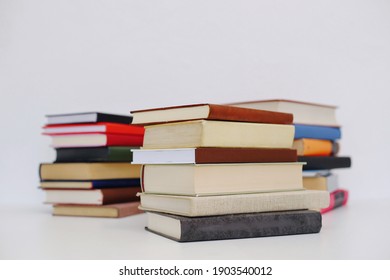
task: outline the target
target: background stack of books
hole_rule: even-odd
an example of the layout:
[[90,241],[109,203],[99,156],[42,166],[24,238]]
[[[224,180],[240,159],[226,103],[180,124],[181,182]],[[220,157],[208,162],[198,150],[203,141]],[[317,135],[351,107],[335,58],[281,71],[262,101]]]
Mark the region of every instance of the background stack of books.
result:
[[143,149],[133,151],[133,163],[142,164],[142,180],[141,209],[147,211],[148,219],[147,230],[180,241],[193,241],[270,236],[319,232],[322,226],[320,213],[309,209],[317,209],[328,206],[329,196],[327,191],[315,190],[304,190],[302,183],[302,164],[297,162],[296,151],[292,149],[294,134],[291,114],[280,113],[218,105],[199,104],[137,111],[132,112],[135,124],[146,124]]
[[139,199],[136,195],[140,190],[140,165],[131,165],[132,156],[131,149],[142,145],[144,130],[142,126],[130,125],[132,117],[93,112],[85,113],[54,115],[47,115],[48,122],[43,129],[43,134],[51,136],[52,141],[51,145],[56,151],[56,160],[52,163],[42,163],[39,168],[40,180],[40,186],[46,194],[46,203],[53,204],[53,215],[108,217],[122,217],[140,213],[139,207]]
[[304,167],[303,180],[304,188],[312,190],[328,190],[330,193],[330,205],[320,211],[324,213],[333,209],[346,204],[348,199],[348,190],[340,188],[337,175],[330,170],[338,168],[347,168],[351,166],[351,158],[338,156],[341,134],[341,129],[336,119],[336,107],[326,105],[286,100],[266,100],[262,101],[255,101],[231,104],[230,105],[246,108],[269,110],[280,112],[292,113],[294,115],[295,137],[293,148],[297,150],[299,161],[308,163]]

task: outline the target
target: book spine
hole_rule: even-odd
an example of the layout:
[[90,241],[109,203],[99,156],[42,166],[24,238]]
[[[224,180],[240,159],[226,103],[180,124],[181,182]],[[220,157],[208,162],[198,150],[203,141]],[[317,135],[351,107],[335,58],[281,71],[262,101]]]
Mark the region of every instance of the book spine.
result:
[[116,208],[118,211],[118,218],[125,217],[138,214],[143,213],[143,211],[139,209],[140,202],[133,202],[127,207],[116,207]]
[[303,166],[303,170],[315,170],[328,169],[343,168],[347,168],[351,167],[351,158],[347,157],[328,157],[320,156],[322,157],[312,156],[298,156],[298,161],[301,162],[306,162],[307,164]]
[[336,208],[346,205],[348,200],[348,192],[349,191],[340,189],[330,193],[330,203],[328,207],[321,209],[321,214],[322,214],[326,213]]
[[308,139],[306,138],[307,139],[296,140],[293,142],[298,141],[302,141],[303,143],[303,153],[299,154],[301,156],[328,156],[332,155],[333,142],[329,140]]
[[136,194],[142,190],[138,187],[132,187],[130,188],[119,188],[105,189],[101,189],[102,195],[103,195],[103,199],[102,204],[105,205],[115,203],[119,203],[126,202],[135,201],[139,200],[139,196],[138,198]]
[[97,117],[96,122],[110,122],[115,123],[130,124],[132,121],[133,117],[131,116],[124,116],[116,115],[101,113],[97,113]]
[[317,126],[305,125],[301,125],[295,124],[295,134],[294,138],[296,139],[307,138],[315,139],[330,140],[334,141],[341,138],[341,129],[338,127]]
[[142,146],[143,142],[143,135],[122,135],[112,134],[108,134],[106,135],[107,139],[106,146]]

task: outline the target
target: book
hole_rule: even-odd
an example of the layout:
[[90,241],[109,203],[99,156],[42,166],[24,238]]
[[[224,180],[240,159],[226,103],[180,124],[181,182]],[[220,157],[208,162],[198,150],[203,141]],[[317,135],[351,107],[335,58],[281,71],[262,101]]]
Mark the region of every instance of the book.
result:
[[79,123],[87,123],[104,122],[117,123],[130,124],[132,120],[132,116],[126,116],[113,114],[109,114],[100,112],[80,112],[82,113],[59,114],[54,114],[46,115],[48,125],[60,124]]
[[328,169],[343,168],[347,168],[351,167],[351,159],[350,157],[346,157],[320,156],[298,156],[298,161],[302,162],[306,162],[306,165],[303,166],[303,170],[311,170]]
[[192,196],[213,195],[240,193],[248,193],[299,190],[303,189],[302,180],[302,163],[292,162],[294,163],[251,163],[229,164],[185,164],[143,165],[141,178],[141,186],[144,191],[148,193],[163,194],[186,195]]
[[98,189],[86,190],[52,189],[45,189],[44,191],[46,196],[45,203],[50,204],[79,204],[98,205],[102,205],[125,202],[134,201],[140,200],[139,199],[136,194],[142,190],[138,187],[131,187],[127,188],[114,188]]
[[85,134],[79,134],[59,135],[55,135],[51,136],[51,146],[55,148],[62,148],[85,147],[113,146],[142,146],[143,140],[143,135],[137,135],[115,134],[91,133]]
[[195,121],[181,122],[165,124],[146,126],[143,145],[143,148],[148,149],[183,148],[212,147],[228,147],[251,148],[292,148],[294,133],[294,126],[288,125],[249,123],[215,121],[199,120]]
[[263,100],[244,102],[232,103],[227,105],[242,107],[243,108],[249,108],[267,110],[281,112],[290,113],[294,115],[294,123],[301,124],[315,125],[330,126],[339,126],[336,117],[336,111],[337,107],[335,106],[321,104],[281,99],[275,99],[273,100]]
[[39,187],[43,189],[93,189],[112,188],[125,187],[140,186],[140,178],[135,178],[133,179],[117,179],[103,180],[81,181],[70,180],[66,181],[41,181]]
[[133,202],[127,202],[114,204],[104,205],[77,205],[61,204],[53,205],[53,215],[58,216],[70,216],[89,217],[93,217],[120,218],[138,214],[143,213],[143,211],[138,208],[140,204],[137,200]]
[[126,124],[108,123],[102,122],[91,124],[71,124],[51,125],[47,125],[43,127],[43,135],[59,135],[74,134],[97,133],[114,134],[137,135],[144,135],[144,129],[142,126],[138,126]]
[[144,149],[132,150],[133,154],[133,159],[132,163],[139,164],[151,164],[194,163],[200,164],[217,163],[244,163],[277,162],[297,162],[297,152],[292,149],[277,149],[255,148],[185,148],[183,149],[154,149],[150,150]]
[[96,180],[119,179],[127,179],[140,178],[141,165],[135,165],[128,163],[41,163],[39,169],[40,181],[53,180]]
[[300,125],[296,124],[295,127],[295,133],[294,138],[296,139],[305,138],[318,139],[335,141],[341,138],[341,129],[338,127],[315,126],[311,125]]
[[140,208],[146,211],[161,212],[185,216],[213,216],[229,214],[281,211],[303,209],[320,209],[329,206],[329,193],[326,191],[318,191],[303,190],[299,191],[279,192],[227,195],[222,195],[195,197],[186,196],[164,195],[160,195],[144,193],[140,194],[141,204]]
[[55,149],[56,153],[55,163],[78,162],[131,162],[133,157],[132,149],[136,149],[136,147],[124,146],[110,146],[106,147],[95,147],[73,148],[59,148]]
[[328,140],[324,140],[314,139],[302,138],[304,139],[298,139],[294,140],[293,145],[293,149],[296,149],[299,156],[326,156],[335,155],[338,153],[339,147],[338,143],[333,141]]
[[133,124],[147,124],[182,121],[205,119],[214,120],[248,122],[262,123],[283,124],[292,124],[293,118],[292,114],[281,113],[254,109],[239,108],[231,106],[211,104],[190,104],[192,105],[177,106],[158,108],[143,110],[132,111],[133,119]]
[[302,234],[316,233],[320,232],[322,225],[321,213],[310,210],[298,210],[296,211],[288,211],[240,214],[216,216],[198,217],[186,217],[170,214],[151,212],[147,212],[147,225],[146,230],[171,239],[176,241],[183,242],[232,239],[261,237]]
[[348,201],[348,191],[343,189],[339,189],[330,193],[330,202],[328,207],[321,209],[321,214],[327,213],[328,212],[339,207],[346,205]]
[[340,187],[339,184],[338,175],[333,173],[323,174],[316,172],[316,171],[312,173],[314,174],[309,176],[308,172],[311,172],[309,171],[304,171],[303,174],[303,187],[308,190],[325,190],[329,192],[330,192],[334,191]]

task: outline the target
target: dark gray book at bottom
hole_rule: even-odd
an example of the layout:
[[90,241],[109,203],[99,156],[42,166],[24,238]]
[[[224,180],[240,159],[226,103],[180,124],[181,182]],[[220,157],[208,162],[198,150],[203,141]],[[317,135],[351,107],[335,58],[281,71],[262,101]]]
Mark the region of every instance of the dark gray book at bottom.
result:
[[295,210],[293,211],[287,211],[260,213],[240,214],[215,216],[197,217],[187,217],[162,213],[152,212],[147,212],[148,222],[146,230],[180,242],[202,241],[262,237],[289,235],[302,234],[317,233],[321,230],[322,224],[321,213],[311,210]]

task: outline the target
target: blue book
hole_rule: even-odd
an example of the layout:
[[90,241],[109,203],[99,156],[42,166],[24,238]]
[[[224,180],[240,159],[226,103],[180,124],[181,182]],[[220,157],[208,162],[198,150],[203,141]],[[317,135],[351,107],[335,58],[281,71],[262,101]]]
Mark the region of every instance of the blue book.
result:
[[53,189],[51,188],[60,189],[99,189],[108,188],[131,187],[140,187],[140,180],[138,177],[133,179],[119,179],[103,180],[81,181],[73,181],[69,180],[65,181],[58,180],[58,181],[40,181],[40,187],[46,189]]
[[338,127],[319,126],[295,124],[295,134],[294,138],[296,139],[305,138],[318,139],[329,140],[333,140],[333,141],[341,138],[341,129]]

